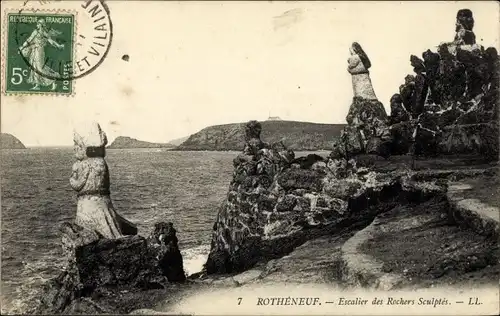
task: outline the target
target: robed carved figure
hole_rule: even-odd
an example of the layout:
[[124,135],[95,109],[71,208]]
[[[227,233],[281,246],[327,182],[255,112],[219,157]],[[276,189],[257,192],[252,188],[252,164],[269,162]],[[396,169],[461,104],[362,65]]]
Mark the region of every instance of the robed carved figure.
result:
[[371,67],[371,63],[368,57],[361,47],[357,42],[353,42],[350,48],[350,53],[351,55],[348,59],[348,71],[352,76],[352,82],[354,97],[362,98],[368,100],[376,100],[377,98],[375,94],[369,74],[369,68]]
[[75,222],[78,226],[98,232],[102,237],[113,239],[122,237],[124,235],[133,235],[137,234],[137,227],[133,224],[118,214],[114,209],[110,196],[110,181],[108,165],[105,160],[105,147],[107,143],[107,137],[96,122],[86,126],[83,130],[74,132],[74,144],[75,156],[77,160],[73,165],[70,181],[70,185],[77,193],[77,212]]

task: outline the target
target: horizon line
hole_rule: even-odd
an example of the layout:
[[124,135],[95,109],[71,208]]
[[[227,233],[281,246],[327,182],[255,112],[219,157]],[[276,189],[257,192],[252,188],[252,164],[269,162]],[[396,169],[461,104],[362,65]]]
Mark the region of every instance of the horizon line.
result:
[[[229,123],[217,124],[207,126],[202,128],[197,131],[185,136],[173,138],[169,140],[164,142],[154,141],[139,139],[129,135],[120,135],[115,137],[111,143],[119,137],[127,137],[132,138],[136,140],[141,141],[152,143],[167,144],[171,144],[168,142],[182,138],[189,138],[190,136],[202,131],[203,130],[211,127],[215,127],[228,125],[235,124],[243,124],[253,120],[245,120],[247,121]],[[70,147],[74,146],[71,144],[67,144],[35,145],[30,145],[26,144],[13,133],[1,131],[0,134],[9,134],[19,140],[25,147],[30,148],[51,148]],[[261,120],[257,119],[254,121],[263,122],[293,122],[306,123],[328,125],[346,125],[348,122],[340,123],[326,123],[306,121],[292,120],[283,119],[275,120],[269,118]]]

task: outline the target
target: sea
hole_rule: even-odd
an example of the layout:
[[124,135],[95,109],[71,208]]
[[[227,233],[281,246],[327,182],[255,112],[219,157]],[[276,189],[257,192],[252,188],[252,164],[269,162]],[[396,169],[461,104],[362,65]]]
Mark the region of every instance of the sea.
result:
[[[24,150],[2,150],[0,159],[1,193],[1,313],[24,313],[34,301],[44,282],[57,275],[61,269],[63,262],[59,228],[62,223],[74,219],[76,212],[76,195],[69,185],[69,178],[74,160],[72,148],[32,148]],[[155,222],[172,221],[176,229],[185,269],[188,274],[200,271],[209,251],[211,232],[218,208],[226,195],[233,170],[232,161],[237,152],[179,152],[162,149],[114,149],[107,151],[107,160],[110,170],[111,196],[116,210],[124,216],[138,225],[140,235],[146,236],[150,233]]]

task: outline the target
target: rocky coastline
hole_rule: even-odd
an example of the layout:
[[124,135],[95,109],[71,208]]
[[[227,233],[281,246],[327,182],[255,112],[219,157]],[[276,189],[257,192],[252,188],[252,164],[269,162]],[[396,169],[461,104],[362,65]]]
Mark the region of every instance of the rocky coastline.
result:
[[138,140],[130,137],[124,136],[119,136],[106,148],[111,149],[120,149],[143,148],[166,148],[170,149],[175,147],[175,145],[168,143],[154,143]]
[[[62,228],[62,245],[68,262],[64,271],[49,283],[34,313],[53,314],[114,313],[150,314],[169,311],[169,306],[202,288],[231,287],[279,282],[297,282],[336,283],[345,288],[360,287],[376,289],[425,288],[441,285],[478,283],[498,286],[500,262],[498,205],[493,186],[481,188],[480,183],[495,183],[498,173],[498,89],[500,60],[495,48],[485,48],[475,43],[472,12],[465,9],[458,12],[456,37],[453,42],[441,44],[437,53],[428,50],[419,57],[411,55],[410,60],[415,70],[391,99],[391,112],[389,116],[373,90],[369,75],[371,62],[359,43],[352,44],[348,70],[353,78],[353,101],[340,136],[334,143],[328,156],[312,154],[297,158],[294,151],[281,142],[267,143],[262,139],[263,124],[252,120],[245,125],[242,142],[245,148],[233,160],[234,171],[227,195],[219,209],[213,225],[211,248],[203,270],[190,276],[185,275],[173,223],[157,223],[150,237],[134,235],[113,239],[105,238],[74,223],[67,223]],[[388,239],[397,243],[395,254],[389,256]],[[480,190],[492,194],[477,198]],[[415,249],[420,249],[417,256],[410,253]]]
[[[263,127],[263,137],[270,142],[277,142],[281,141],[288,147],[297,151],[309,151],[330,150],[335,138],[339,136],[340,130],[346,125],[342,124],[325,124],[295,121],[271,121],[260,122]],[[234,124],[217,125],[208,127],[190,136],[173,150],[180,151],[241,151],[245,145],[244,138],[245,123],[232,123]]]
[[1,133],[0,136],[0,148],[3,149],[26,149],[25,145],[18,139],[14,136],[10,134],[6,133]]

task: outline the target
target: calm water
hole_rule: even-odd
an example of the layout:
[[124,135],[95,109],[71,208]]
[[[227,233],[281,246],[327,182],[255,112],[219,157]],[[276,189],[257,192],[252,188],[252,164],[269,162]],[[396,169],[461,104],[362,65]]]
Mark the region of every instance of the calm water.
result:
[[[73,161],[72,149],[30,149],[2,151],[1,162],[1,257],[2,312],[22,312],[42,283],[57,274],[62,263],[60,239],[58,228],[63,221],[73,220],[76,210],[75,194],[69,186],[69,178]],[[156,221],[172,221],[176,227],[188,274],[199,271],[209,250],[210,234],[219,204],[225,196],[232,173],[232,160],[237,153],[231,152],[172,152],[156,149],[108,150],[107,159],[110,170],[112,197],[116,210],[139,225],[139,234],[147,235]]]

